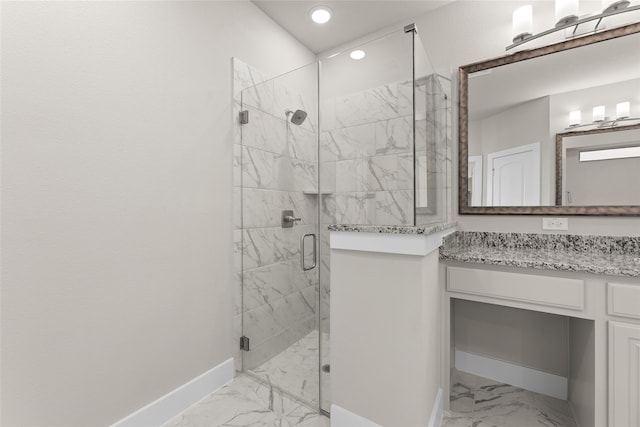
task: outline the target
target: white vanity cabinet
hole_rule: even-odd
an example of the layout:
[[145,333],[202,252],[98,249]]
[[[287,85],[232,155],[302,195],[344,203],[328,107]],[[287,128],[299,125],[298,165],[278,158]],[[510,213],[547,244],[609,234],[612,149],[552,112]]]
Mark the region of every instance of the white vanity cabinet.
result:
[[[584,273],[447,261],[443,261],[441,267],[445,290],[444,315],[445,328],[453,332],[453,307],[456,300],[466,300],[462,307],[477,303],[489,304],[486,309],[500,311],[500,306],[564,316],[567,327],[567,364],[566,385],[567,395],[579,427],[640,427],[640,282],[639,278],[603,276]],[[451,332],[444,339],[446,376],[455,363],[454,350],[457,354]],[[449,387],[445,377],[445,386]]]
[[616,283],[609,282],[607,286],[608,315],[620,320],[609,320],[609,365],[608,369],[609,377],[609,427],[640,427],[640,284]]

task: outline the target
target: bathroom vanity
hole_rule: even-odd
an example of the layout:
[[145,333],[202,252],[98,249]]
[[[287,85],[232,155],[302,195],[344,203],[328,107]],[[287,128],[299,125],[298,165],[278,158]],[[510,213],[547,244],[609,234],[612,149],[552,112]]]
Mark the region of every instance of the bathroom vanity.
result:
[[453,232],[452,224],[438,227],[397,227],[331,226],[332,284],[332,352],[333,393],[332,425],[390,426],[395,425],[438,426],[443,409],[448,409],[452,368],[569,402],[578,427],[634,427],[640,425],[640,238],[512,233]]
[[[640,427],[640,238],[543,234],[459,232],[447,237],[440,252],[440,275],[444,312],[444,389],[450,392],[449,373],[453,367],[569,401],[576,423],[581,427]],[[490,215],[499,221],[500,215],[597,216],[604,222],[608,216],[640,216],[640,206],[635,195],[638,167],[620,157],[604,157],[602,161],[589,163],[580,156],[593,150],[637,146],[638,114],[620,115],[608,121],[567,121],[567,115],[576,105],[589,106],[610,102],[602,94],[606,92],[612,99],[625,98],[627,84],[636,88],[640,77],[637,56],[616,66],[597,50],[624,59],[628,44],[635,53],[640,35],[640,23],[634,23],[458,67],[458,214],[463,215]],[[587,72],[563,75],[542,71],[563,68],[567,62]],[[614,74],[617,69],[631,72],[625,76]],[[568,230],[567,224],[548,229]],[[617,172],[630,174],[617,181]]]
[[[455,333],[444,333],[444,373],[455,365],[529,390],[569,400],[579,427],[592,426],[627,427],[640,425],[640,239],[586,236],[458,232],[445,238],[441,251],[441,283],[444,288],[444,331],[455,331],[451,318],[457,301],[487,304],[497,307],[506,307],[563,317],[567,328],[566,377],[546,373],[496,358],[492,355],[480,356],[455,349]],[[448,375],[444,375],[445,391],[449,391]],[[498,322],[494,327],[499,334],[501,326]],[[517,343],[518,348],[526,348],[526,344]]]

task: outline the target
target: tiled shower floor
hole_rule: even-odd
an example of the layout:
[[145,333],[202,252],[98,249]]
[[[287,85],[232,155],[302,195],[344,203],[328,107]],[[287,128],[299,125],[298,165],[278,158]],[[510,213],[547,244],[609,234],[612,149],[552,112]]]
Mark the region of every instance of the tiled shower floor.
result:
[[568,402],[532,392],[460,371],[455,371],[451,380],[450,411],[444,415],[442,427],[576,427]]
[[305,405],[281,395],[271,388],[246,375],[239,375],[232,382],[206,397],[166,423],[161,427],[229,427],[233,426],[262,427],[329,427],[330,423],[328,418],[318,414],[317,410],[312,409]]
[[[318,405],[319,376],[318,371],[318,356],[319,348],[318,331],[314,330],[306,336],[260,366],[249,371],[267,383],[277,387],[287,392],[313,407]],[[330,373],[321,372],[320,376],[322,383],[322,408],[329,411],[330,407]],[[321,365],[328,364],[330,352],[329,347],[329,334],[322,332],[322,356]]]

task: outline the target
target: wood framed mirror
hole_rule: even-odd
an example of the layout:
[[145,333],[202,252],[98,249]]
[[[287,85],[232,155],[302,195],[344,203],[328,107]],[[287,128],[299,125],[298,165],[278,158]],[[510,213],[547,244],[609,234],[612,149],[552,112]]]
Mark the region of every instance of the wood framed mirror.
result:
[[[559,215],[597,215],[640,216],[640,204],[635,196],[608,202],[602,197],[584,198],[584,189],[567,190],[561,181],[566,177],[567,152],[562,143],[571,141],[572,149],[577,147],[574,136],[598,135],[599,141],[590,143],[593,149],[606,149],[608,144],[618,144],[618,148],[633,146],[632,140],[621,143],[611,136],[622,136],[621,130],[632,130],[640,127],[640,120],[616,121],[616,103],[631,102],[631,118],[640,117],[640,22],[546,46],[460,67],[458,75],[459,101],[458,121],[459,141],[459,214]],[[591,107],[606,104],[605,121],[591,121]],[[581,110],[584,125],[569,124],[569,111]],[[635,181],[625,185],[637,187],[640,182],[640,169],[636,170]],[[589,168],[597,167],[599,162],[591,162]]]

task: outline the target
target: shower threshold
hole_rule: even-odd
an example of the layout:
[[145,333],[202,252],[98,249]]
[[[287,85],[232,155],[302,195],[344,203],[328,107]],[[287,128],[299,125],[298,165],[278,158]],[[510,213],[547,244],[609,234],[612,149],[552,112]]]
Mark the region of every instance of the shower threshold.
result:
[[[320,408],[326,411],[330,406],[330,375],[327,371],[318,375],[319,332],[316,329],[280,353],[261,365],[246,372],[258,379],[313,407],[318,407],[320,401],[318,397],[320,388],[322,385],[322,396]],[[320,361],[322,366],[329,366],[329,334],[322,333],[323,360]]]

